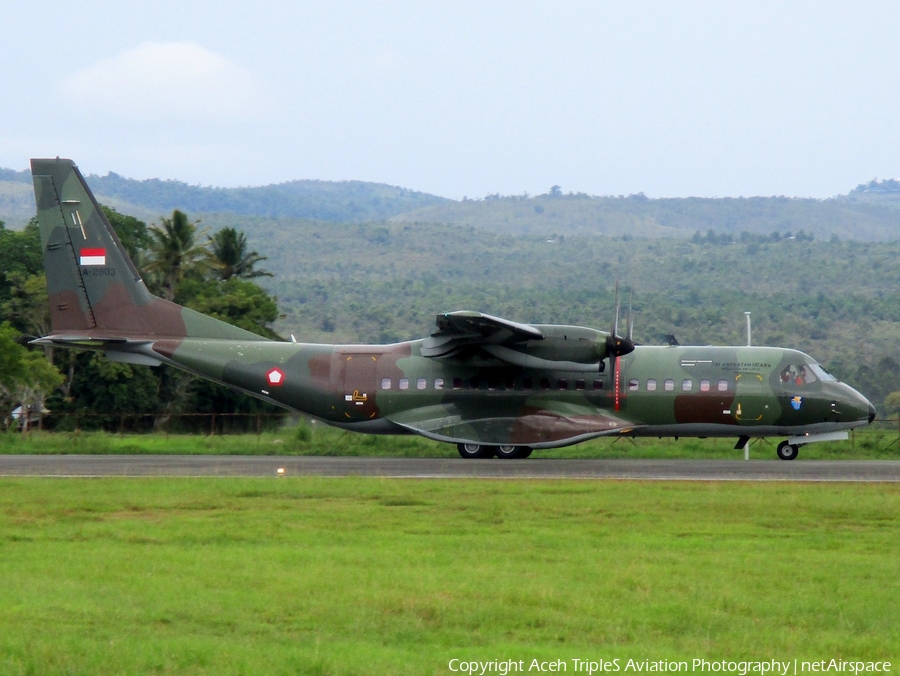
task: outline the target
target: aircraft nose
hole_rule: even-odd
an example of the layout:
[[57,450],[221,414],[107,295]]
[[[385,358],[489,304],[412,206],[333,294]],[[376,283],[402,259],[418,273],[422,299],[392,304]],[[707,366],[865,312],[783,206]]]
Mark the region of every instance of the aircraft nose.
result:
[[843,420],[852,421],[866,421],[868,425],[873,422],[876,416],[876,411],[874,406],[864,395],[852,388],[840,383],[844,393],[843,405],[846,416]]

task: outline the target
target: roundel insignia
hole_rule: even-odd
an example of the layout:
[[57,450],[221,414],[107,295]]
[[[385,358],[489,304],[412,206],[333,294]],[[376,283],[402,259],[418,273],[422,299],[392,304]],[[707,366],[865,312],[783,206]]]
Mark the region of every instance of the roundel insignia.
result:
[[285,373],[279,368],[275,367],[271,369],[266,373],[267,382],[271,386],[279,386],[283,385],[285,378]]

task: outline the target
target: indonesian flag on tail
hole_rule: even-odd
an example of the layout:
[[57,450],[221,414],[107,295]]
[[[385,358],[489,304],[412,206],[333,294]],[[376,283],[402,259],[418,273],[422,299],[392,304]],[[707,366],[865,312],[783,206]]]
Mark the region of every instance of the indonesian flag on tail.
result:
[[80,251],[80,266],[106,265],[106,250],[103,248],[82,248]]

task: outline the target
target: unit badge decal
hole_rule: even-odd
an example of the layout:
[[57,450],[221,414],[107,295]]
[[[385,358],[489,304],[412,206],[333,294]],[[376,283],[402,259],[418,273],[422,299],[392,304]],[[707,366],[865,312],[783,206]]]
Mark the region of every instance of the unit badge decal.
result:
[[790,401],[791,405],[795,411],[799,411],[802,405],[803,399],[801,396],[795,396]]

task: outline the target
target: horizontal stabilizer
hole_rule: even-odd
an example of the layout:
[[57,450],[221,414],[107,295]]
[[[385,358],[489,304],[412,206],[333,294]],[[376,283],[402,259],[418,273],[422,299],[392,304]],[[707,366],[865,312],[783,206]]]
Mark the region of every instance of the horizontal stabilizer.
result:
[[143,339],[130,339],[122,337],[102,337],[79,335],[65,334],[61,335],[52,335],[30,341],[30,344],[45,346],[58,346],[68,348],[78,348],[102,351],[112,361],[150,366],[157,366],[162,363],[152,348],[154,341]]

